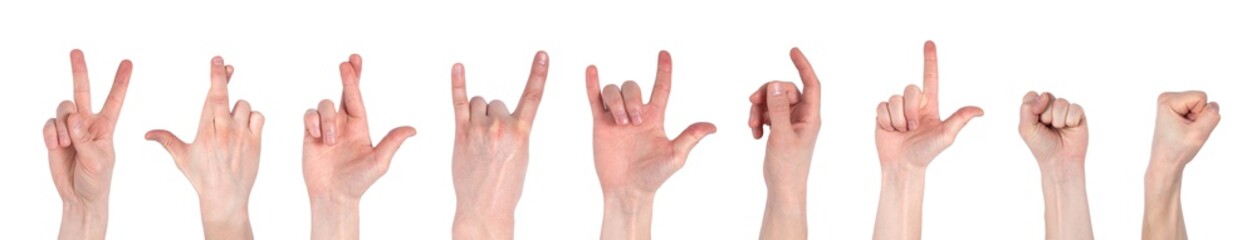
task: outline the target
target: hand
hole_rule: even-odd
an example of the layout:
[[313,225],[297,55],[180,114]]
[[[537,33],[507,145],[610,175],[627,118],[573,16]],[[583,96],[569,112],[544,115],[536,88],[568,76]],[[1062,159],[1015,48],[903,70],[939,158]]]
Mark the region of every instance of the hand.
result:
[[802,94],[792,82],[774,81],[765,84],[750,96],[751,108],[749,124],[756,139],[762,137],[764,124],[771,126],[772,132],[769,136],[765,153],[764,170],[765,180],[768,186],[768,199],[760,239],[806,239],[807,234],[806,215],[806,195],[808,175],[813,152],[820,126],[820,84],[809,62],[799,49],[795,48],[789,53],[806,88]]
[[1167,92],[1160,95],[1158,102],[1157,113],[1151,158],[1145,177],[1145,212],[1143,224],[1143,239],[1187,239],[1180,198],[1183,169],[1196,155],[1220,121],[1219,105],[1215,102],[1209,102],[1205,93],[1198,91]]
[[1023,98],[1021,109],[1020,134],[1040,165],[1045,206],[1046,239],[1093,239],[1086,192],[1084,161],[1087,148],[1088,136],[1087,120],[1081,106],[1074,104],[1063,98],[1057,98],[1049,93],[1039,94],[1035,92],[1029,92]]
[[548,72],[548,55],[542,50],[535,55],[527,84],[514,113],[509,112],[502,101],[496,99],[487,104],[483,97],[475,96],[469,103],[467,99],[464,66],[456,63],[452,70],[452,94],[455,112],[456,132],[453,159],[453,175],[458,203],[453,230],[453,238],[458,239],[513,239],[514,210],[521,196],[528,162],[528,145],[531,128],[544,91],[544,87]]
[[1208,102],[1206,93],[1198,91],[1190,91],[1188,92],[1167,92],[1160,95],[1158,102],[1156,126],[1153,138],[1153,164],[1180,169],[1190,162],[1203,146],[1220,120],[1219,105],[1215,102]]
[[399,127],[390,131],[377,146],[372,147],[365,106],[359,88],[362,65],[361,57],[355,54],[350,56],[349,61],[340,63],[339,67],[343,88],[341,107],[338,112],[331,100],[324,99],[318,105],[318,109],[309,109],[304,116],[305,128],[303,151],[303,173],[311,203],[312,215],[312,239],[358,239],[358,204],[365,191],[388,170],[392,157],[406,139],[416,134],[416,130],[408,126]]
[[262,114],[252,110],[248,102],[240,99],[232,110],[228,108],[228,85],[235,68],[225,64],[221,57],[214,57],[211,62],[211,87],[205,102],[196,138],[191,144],[186,143],[167,130],[152,130],[145,135],[146,139],[160,143],[173,157],[177,166],[192,184],[199,196],[204,230],[207,239],[251,239],[252,235],[248,217],[248,206],[249,195],[257,174],[260,154],[261,135],[264,119]]
[[875,134],[876,144],[882,168],[882,189],[875,229],[874,239],[920,239],[921,211],[924,189],[924,170],[932,160],[952,143],[959,132],[972,118],[983,115],[982,109],[972,106],[961,108],[944,121],[940,119],[938,95],[938,64],[935,45],[932,41],[927,41],[924,48],[924,93],[916,85],[909,85],[904,91],[904,95],[893,95],[889,101],[880,103],[877,108],[877,116],[878,126]]
[[923,170],[935,157],[952,144],[959,131],[974,117],[982,116],[984,112],[981,108],[970,106],[959,109],[946,120],[942,121],[939,114],[938,85],[938,70],[936,48],[933,42],[929,41],[925,46],[924,93],[915,85],[910,85],[905,88],[903,95],[894,95],[886,102],[880,103],[877,108],[878,127],[875,135],[876,144],[883,168],[891,167],[906,167]]
[[664,115],[671,87],[671,58],[668,52],[662,50],[659,54],[657,75],[650,103],[642,103],[641,89],[636,82],[625,81],[621,88],[613,84],[608,85],[600,91],[597,67],[590,65],[586,71],[586,85],[593,116],[595,165],[604,194],[604,217],[602,239],[648,239],[651,210],[654,193],[664,181],[683,166],[690,150],[705,136],[717,131],[713,124],[704,122],[692,124],[675,139],[669,141],[663,129]]
[[74,101],[63,101],[57,108],[56,117],[47,121],[43,129],[44,138],[48,152],[50,167],[54,183],[63,201],[63,213],[60,235],[60,239],[103,239],[106,231],[111,177],[115,159],[113,144],[113,133],[127,90],[132,69],[132,63],[128,60],[123,60],[119,65],[112,89],[101,112],[93,113],[91,107],[90,85],[83,53],[76,49],[70,53],[74,87]]

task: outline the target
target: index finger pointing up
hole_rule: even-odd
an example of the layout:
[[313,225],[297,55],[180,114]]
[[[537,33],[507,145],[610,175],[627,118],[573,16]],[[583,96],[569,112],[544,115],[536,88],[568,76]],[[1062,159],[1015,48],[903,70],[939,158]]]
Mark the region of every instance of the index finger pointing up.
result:
[[932,103],[938,103],[938,61],[936,53],[936,47],[933,41],[926,41],[924,48],[924,93],[926,100]]
[[672,77],[672,60],[669,52],[665,51],[660,51],[658,57],[657,73],[654,88],[652,91],[650,104],[658,105],[661,108],[666,107],[670,92]]
[[455,110],[455,115],[457,123],[468,122],[470,119],[469,106],[468,99],[466,95],[465,72],[464,67],[460,62],[453,65],[451,72],[451,80],[452,92],[453,106]]
[[545,83],[548,75],[548,69],[549,63],[548,54],[543,51],[538,51],[535,55],[530,75],[527,83],[516,108],[514,114],[517,119],[521,119],[529,123],[533,121],[540,102],[543,95]]
[[78,49],[73,49],[70,55],[72,67],[72,71],[74,92],[74,100],[78,110],[77,111],[81,113],[91,113],[91,106],[90,84],[85,61],[82,51]]
[[205,105],[205,110],[208,111],[212,110],[219,113],[226,114],[228,113],[228,101],[227,78],[226,68],[222,57],[216,56],[212,59],[210,72],[211,78],[211,85]]

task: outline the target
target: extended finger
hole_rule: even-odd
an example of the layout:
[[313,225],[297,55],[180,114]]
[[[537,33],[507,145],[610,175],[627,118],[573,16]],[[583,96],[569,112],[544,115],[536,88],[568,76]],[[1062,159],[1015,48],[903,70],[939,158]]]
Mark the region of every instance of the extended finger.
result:
[[528,81],[515,110],[515,116],[529,123],[531,123],[535,117],[538,107],[543,95],[546,81],[548,74],[549,61],[548,54],[543,51],[538,51],[535,55]]
[[643,107],[641,89],[639,85],[634,81],[629,80],[624,82],[622,85],[621,93],[624,103],[624,107],[628,117],[634,125],[640,125],[643,121],[642,116]]
[[[803,96],[808,102],[815,103],[808,105],[813,109],[807,109],[811,112],[819,112],[820,101],[821,97],[821,85],[809,61],[799,48],[796,47],[791,50],[791,58],[799,73],[804,85]],[[813,114],[818,118],[820,114]]]
[[72,70],[74,93],[74,102],[77,103],[77,112],[88,113],[92,112],[90,84],[87,68],[84,56],[81,50],[75,48],[70,54]]
[[366,112],[365,107],[360,90],[359,84],[358,73],[354,72],[354,66],[348,62],[342,62],[339,67],[343,85],[343,93],[342,106],[350,117],[361,118],[366,118]]
[[103,116],[109,119],[117,119],[124,102],[132,72],[132,62],[128,60],[123,60],[119,65],[115,78],[114,84],[112,87],[101,112]]
[[228,105],[228,95],[226,73],[224,62],[222,57],[215,56],[211,61],[211,86],[205,104],[203,115],[214,116],[224,116],[228,114],[227,103]]
[[470,115],[467,96],[466,95],[466,88],[464,67],[461,63],[457,63],[452,67],[451,76],[452,95],[455,112],[456,121],[461,123],[470,121]]
[[937,103],[938,101],[938,96],[939,88],[938,84],[939,76],[938,60],[937,56],[935,43],[931,41],[926,41],[924,48],[924,94],[926,102]]
[[665,51],[660,51],[658,55],[657,70],[655,83],[650,104],[658,105],[658,109],[665,109],[670,95],[672,78],[672,60],[669,52]]
[[586,70],[586,87],[587,95],[590,107],[595,120],[598,120],[606,112],[606,108],[603,102],[599,85],[599,78],[597,68],[593,65],[589,65]]
[[629,124],[629,121],[623,102],[622,94],[619,88],[613,84],[608,84],[603,89],[602,94],[603,102],[612,114],[617,125],[625,125]]
[[352,54],[349,58],[349,62],[352,66],[355,73],[355,77],[360,79],[361,77],[363,66],[363,61],[362,57],[358,54]]

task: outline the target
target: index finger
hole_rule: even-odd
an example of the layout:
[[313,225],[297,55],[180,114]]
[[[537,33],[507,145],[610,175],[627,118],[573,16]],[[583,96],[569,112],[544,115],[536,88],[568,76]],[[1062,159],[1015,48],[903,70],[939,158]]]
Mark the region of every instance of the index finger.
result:
[[[804,86],[803,95],[806,100],[813,103],[820,103],[821,89],[820,83],[809,61],[799,48],[796,47],[791,50],[791,58],[793,62],[798,70]],[[819,104],[810,104],[812,110],[819,110]]]
[[535,55],[530,75],[527,83],[518,103],[514,114],[517,119],[521,119],[529,123],[531,123],[535,117],[536,112],[543,95],[545,83],[548,75],[548,68],[549,64],[548,54],[543,51],[538,51]]
[[84,56],[81,50],[75,48],[70,54],[72,70],[74,93],[74,99],[75,103],[78,107],[78,112],[83,113],[91,113],[91,107],[90,84]]
[[343,94],[342,105],[349,116],[359,118],[366,118],[366,112],[359,86],[359,75],[355,70],[356,66],[355,66],[349,62],[342,62],[339,66],[341,76],[343,84]]
[[649,104],[656,105],[661,108],[665,108],[670,94],[672,77],[672,60],[669,52],[665,51],[659,51],[658,60],[657,73],[654,88],[651,95],[651,100]]
[[926,41],[924,48],[924,93],[926,100],[932,103],[938,103],[938,62],[935,43],[931,41]]

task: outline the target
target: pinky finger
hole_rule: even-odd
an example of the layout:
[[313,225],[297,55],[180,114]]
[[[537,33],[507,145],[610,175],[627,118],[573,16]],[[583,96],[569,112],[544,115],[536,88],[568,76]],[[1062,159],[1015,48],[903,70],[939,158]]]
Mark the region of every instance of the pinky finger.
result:
[[318,114],[315,109],[308,109],[304,117],[305,126],[307,131],[308,135],[315,138],[321,138],[321,128]]
[[1066,121],[1066,127],[1075,127],[1079,126],[1084,122],[1082,122],[1085,118],[1085,114],[1082,107],[1078,104],[1075,103],[1070,105],[1066,115],[1067,116]]
[[256,136],[260,136],[262,132],[263,126],[265,122],[265,117],[260,112],[256,111],[252,111],[249,118],[249,125],[250,129]]
[[881,130],[888,131],[895,131],[892,125],[890,116],[889,103],[887,102],[881,102],[877,107],[877,123]]
[[50,150],[54,150],[59,146],[55,121],[54,117],[47,120],[43,130],[43,134],[45,141],[46,147]]

